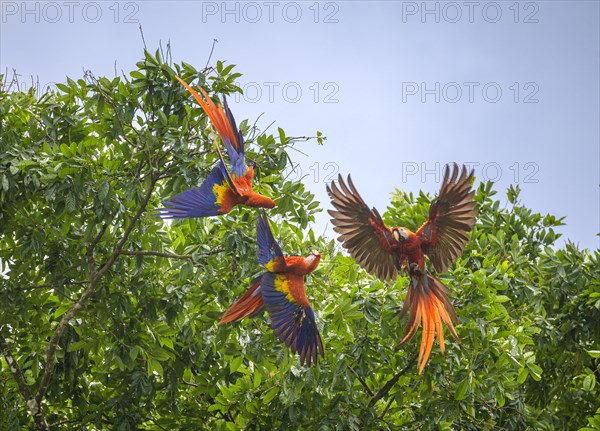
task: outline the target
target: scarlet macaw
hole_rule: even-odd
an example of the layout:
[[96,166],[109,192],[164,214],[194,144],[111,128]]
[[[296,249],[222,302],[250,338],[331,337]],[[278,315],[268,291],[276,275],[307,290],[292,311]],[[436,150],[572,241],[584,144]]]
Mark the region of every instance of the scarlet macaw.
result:
[[300,364],[310,366],[317,363],[319,353],[324,358],[323,344],[317,327],[313,310],[306,295],[304,285],[304,276],[315,270],[320,262],[320,254],[314,250],[307,258],[299,256],[284,257],[279,244],[275,241],[264,211],[260,211],[257,223],[258,261],[266,268],[267,272],[254,279],[249,290],[224,313],[218,325],[239,321],[246,317],[254,317],[266,308],[271,318],[271,326],[279,340],[300,356]]
[[355,260],[368,272],[384,280],[394,279],[399,271],[406,270],[410,277],[410,284],[400,317],[410,310],[408,330],[400,344],[404,344],[414,336],[421,322],[423,326],[421,343],[418,360],[419,373],[421,373],[430,355],[434,339],[434,332],[438,335],[441,353],[445,352],[442,322],[446,323],[455,339],[460,340],[451,321],[457,322],[456,313],[448,297],[449,289],[426,270],[425,255],[429,257],[430,264],[437,273],[444,272],[462,253],[475,223],[476,211],[473,199],[474,191],[470,190],[474,173],[463,167],[459,177],[459,167],[453,163],[453,170],[446,166],[439,196],[431,203],[428,220],[414,233],[404,227],[387,228],[376,208],[369,209],[359,194],[348,175],[348,186],[339,175],[339,189],[334,182],[326,188],[336,211],[329,210],[335,230],[339,235],[339,239]]
[[270,198],[254,192],[252,188],[252,180],[254,176],[254,170],[252,166],[247,166],[245,161],[243,136],[237,127],[224,95],[222,106],[216,106],[204,90],[200,88],[203,98],[183,80],[177,77],[201,106],[220,136],[227,150],[232,165],[231,174],[227,169],[221,152],[215,140],[215,144],[219,157],[219,165],[214,168],[201,186],[186,191],[163,203],[169,207],[159,209],[162,218],[167,219],[213,216],[227,213],[236,205],[240,204],[252,207],[265,208],[272,208],[276,206],[275,202]]

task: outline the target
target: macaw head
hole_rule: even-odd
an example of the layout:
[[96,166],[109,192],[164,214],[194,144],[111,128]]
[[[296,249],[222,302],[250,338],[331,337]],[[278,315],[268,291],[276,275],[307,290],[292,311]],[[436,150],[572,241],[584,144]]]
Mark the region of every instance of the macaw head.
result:
[[402,227],[396,227],[392,229],[392,234],[394,238],[394,239],[400,243],[402,243],[408,239],[409,235],[409,231],[406,229]]
[[307,267],[308,273],[309,273],[315,270],[318,266],[320,262],[321,258],[321,256],[318,251],[314,250],[313,250],[308,257],[305,258],[306,264],[307,262],[308,268]]

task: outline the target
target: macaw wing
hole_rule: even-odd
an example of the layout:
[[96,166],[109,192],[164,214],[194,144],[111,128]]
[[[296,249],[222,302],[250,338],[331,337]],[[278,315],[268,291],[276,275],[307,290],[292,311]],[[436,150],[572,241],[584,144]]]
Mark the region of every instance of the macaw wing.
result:
[[269,272],[279,272],[285,270],[286,266],[287,266],[281,248],[274,238],[267,218],[265,212],[261,210],[257,219],[257,231],[258,257],[259,263],[265,267]]
[[464,165],[459,175],[460,168],[455,163],[451,174],[450,167],[446,166],[439,197],[430,205],[429,218],[416,233],[421,239],[423,252],[429,256],[430,262],[436,272],[444,272],[463,252],[476,220],[477,211],[473,199],[474,193],[471,189],[471,183],[474,175],[474,171],[468,172]]
[[338,180],[340,187],[339,189],[333,181],[326,189],[336,210],[329,210],[335,230],[339,235],[339,240],[361,267],[370,273],[384,280],[390,280],[396,277],[400,264],[400,259],[395,248],[399,244],[394,238],[391,231],[383,222],[381,217],[375,208],[371,210],[365,203],[353,184],[349,175],[347,186],[340,174]]
[[244,147],[244,141],[241,133],[237,127],[235,120],[228,106],[226,99],[224,97],[224,106],[217,106],[203,89],[198,87],[204,98],[202,97],[184,81],[180,78],[176,77],[193,96],[200,105],[216,129],[222,140],[227,150],[231,162],[233,174],[240,177],[245,175],[247,170],[247,166],[245,162]]
[[222,214],[222,204],[228,197],[227,195],[231,190],[228,182],[224,175],[220,166],[215,166],[200,187],[196,187],[181,193],[168,201],[163,201],[162,204],[168,207],[158,209],[160,217],[164,219],[180,219],[184,218],[214,216]]
[[317,327],[314,313],[305,294],[303,276],[294,276],[284,273],[277,274],[273,273],[265,273],[262,280],[262,297],[266,308],[271,318],[271,327],[274,331],[277,338],[294,352],[300,354],[300,364],[310,366],[317,363],[319,354],[324,358],[324,350],[322,341]]

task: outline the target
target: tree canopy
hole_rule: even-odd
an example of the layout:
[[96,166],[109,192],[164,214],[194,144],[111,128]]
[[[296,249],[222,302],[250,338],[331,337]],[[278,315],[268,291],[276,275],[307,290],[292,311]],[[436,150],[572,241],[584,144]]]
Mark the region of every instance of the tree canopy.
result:
[[[171,64],[159,54],[146,53],[129,76],[106,78],[87,73],[81,80],[68,79],[43,95],[15,90],[6,75],[0,78],[0,429],[232,430],[247,429],[365,430],[600,429],[600,400],[597,384],[600,374],[600,251],[581,250],[569,242],[561,247],[555,230],[564,220],[534,212],[519,201],[519,186],[507,189],[507,204],[499,202],[492,183],[477,183],[478,220],[463,256],[440,278],[450,287],[459,322],[456,327],[461,343],[448,338],[444,356],[436,345],[422,376],[416,371],[417,340],[398,348],[407,320],[397,319],[406,291],[407,277],[385,284],[365,272],[331,240],[313,233],[311,222],[327,203],[319,203],[300,181],[288,181],[282,172],[291,163],[288,152],[296,142],[281,129],[273,136],[260,130],[249,120],[239,125],[247,141],[247,158],[255,164],[256,190],[275,199],[278,207],[269,211],[273,233],[287,254],[305,255],[317,248],[323,257],[320,267],[305,281],[325,347],[325,359],[308,369],[271,332],[267,315],[218,328],[218,318],[262,270],[256,258],[255,210],[239,207],[226,216],[166,223],[155,215],[161,200],[201,183],[217,160],[206,116],[174,76],[204,87],[212,94],[237,92],[235,66],[216,62],[216,67],[199,70],[186,63]],[[384,216],[386,223],[416,229],[426,218],[431,196],[397,190]]]

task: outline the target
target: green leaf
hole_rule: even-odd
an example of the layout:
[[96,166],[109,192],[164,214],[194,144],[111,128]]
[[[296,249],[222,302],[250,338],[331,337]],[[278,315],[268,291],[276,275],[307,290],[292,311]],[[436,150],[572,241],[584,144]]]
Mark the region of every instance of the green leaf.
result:
[[594,374],[590,374],[586,375],[583,381],[583,389],[586,391],[591,392],[594,388],[596,384],[596,379]]
[[533,363],[527,363],[526,365],[530,372],[530,374],[534,380],[539,381],[541,380],[541,375],[543,371],[540,367]]
[[262,403],[266,405],[270,403],[277,395],[278,394],[280,389],[277,387],[273,387],[266,391],[262,398]]
[[142,350],[141,348],[137,346],[134,346],[130,349],[129,354],[131,360],[135,361]]
[[228,75],[230,72],[235,66],[234,64],[231,64],[227,66],[220,72],[223,75]]
[[600,417],[596,417],[598,416],[594,417],[588,417],[587,419],[590,424],[593,428],[595,430],[600,430]]
[[147,362],[147,369],[148,375],[152,375],[156,373],[160,376],[162,376],[164,372],[162,366],[159,361],[150,357],[148,357]]
[[66,194],[65,203],[66,208],[69,213],[73,213],[75,210],[76,204],[76,200],[75,196],[71,193]]
[[146,350],[148,354],[148,356],[160,361],[165,361],[171,358],[171,356],[168,351],[162,348],[157,346],[154,346]]
[[53,315],[56,319],[57,318],[61,316],[69,310],[72,306],[71,304],[65,303],[66,304],[61,304],[55,311]]
[[496,295],[494,299],[494,301],[500,303],[508,302],[512,299],[511,298],[505,295]]
[[600,350],[586,350],[587,354],[593,358],[600,358]]
[[517,381],[519,384],[523,384],[529,374],[528,369],[526,368],[520,368],[518,376]]
[[90,344],[89,341],[85,340],[81,340],[76,342],[68,344],[67,352],[73,352],[82,349],[87,349]]
[[66,143],[62,143],[59,147],[61,152],[65,157],[69,157],[71,156],[71,152],[70,148]]
[[108,182],[104,181],[100,186],[99,190],[98,191],[98,199],[102,201],[104,201],[108,195],[110,189],[110,185]]
[[237,371],[240,367],[243,361],[243,357],[239,356],[233,359],[230,364],[230,373],[233,373]]
[[469,379],[465,378],[457,385],[454,397],[457,401],[464,400],[470,391],[470,388]]

